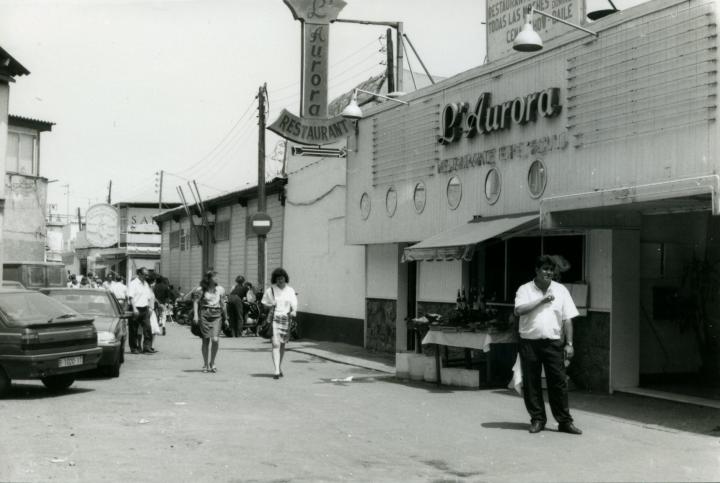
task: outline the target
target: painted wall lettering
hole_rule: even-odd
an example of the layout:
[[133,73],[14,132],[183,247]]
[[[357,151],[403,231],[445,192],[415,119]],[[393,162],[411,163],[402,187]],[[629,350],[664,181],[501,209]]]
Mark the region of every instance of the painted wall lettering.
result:
[[470,139],[478,134],[483,135],[508,129],[514,124],[522,125],[531,122],[536,122],[539,116],[549,118],[556,116],[561,112],[560,93],[560,88],[550,88],[495,105],[491,101],[491,94],[486,92],[481,94],[472,108],[469,103],[448,103],[441,112],[440,121],[440,134],[437,141],[444,146],[457,141],[464,135]]

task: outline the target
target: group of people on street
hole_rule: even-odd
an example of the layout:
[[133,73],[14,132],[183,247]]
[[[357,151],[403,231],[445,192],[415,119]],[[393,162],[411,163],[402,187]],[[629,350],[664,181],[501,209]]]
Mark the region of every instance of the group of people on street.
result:
[[[216,282],[217,272],[208,271],[193,292],[193,322],[199,324],[202,342],[201,351],[203,362],[202,372],[217,373],[216,358],[219,347],[219,336],[222,329],[223,320],[227,320],[230,325],[233,336],[241,335],[244,317],[243,300],[254,296],[252,285],[248,284],[243,276],[236,277],[234,285],[229,295],[226,295],[225,289]],[[285,348],[290,336],[290,323],[297,315],[297,297],[293,288],[288,285],[289,276],[283,268],[276,268],[271,274],[271,285],[265,292],[261,301],[268,311],[268,317],[272,317],[273,334],[271,351],[274,369],[273,378],[278,379],[283,376],[282,365]]]
[[[557,263],[553,257],[544,255],[537,258],[535,265],[535,278],[517,289],[513,311],[518,318],[519,354],[523,385],[522,392],[525,405],[531,421],[529,432],[535,434],[544,430],[547,420],[542,385],[542,374],[544,369],[551,412],[558,423],[558,431],[578,435],[583,432],[575,426],[569,410],[566,368],[574,354],[572,321],[579,313],[567,288],[556,281]],[[217,271],[208,271],[193,292],[193,322],[199,325],[202,342],[201,351],[203,361],[202,372],[215,373],[220,334],[224,323],[229,323],[232,338],[242,335],[245,316],[245,302],[255,299],[254,287],[241,275],[237,276],[229,295],[217,280]],[[129,344],[132,354],[152,354],[158,352],[153,346],[154,337],[150,321],[152,312],[158,307],[162,310],[171,310],[172,304],[179,295],[163,276],[157,275],[149,276],[148,268],[137,269],[136,276],[126,288],[122,276],[109,274],[104,282],[94,277],[82,277],[86,287],[91,284],[112,291],[123,306],[127,306],[134,313],[129,323]],[[283,378],[282,364],[286,345],[289,340],[291,323],[296,317],[298,304],[296,292],[289,284],[289,274],[282,268],[276,268],[272,273],[269,287],[264,292],[261,301],[272,323],[272,345],[273,379]],[[75,275],[69,275],[68,287],[83,287]]]

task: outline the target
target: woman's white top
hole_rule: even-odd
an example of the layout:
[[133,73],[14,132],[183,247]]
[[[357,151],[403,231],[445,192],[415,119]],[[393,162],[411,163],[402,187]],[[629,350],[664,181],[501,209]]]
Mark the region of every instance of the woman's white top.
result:
[[286,284],[284,288],[282,289],[274,285],[267,289],[263,295],[262,304],[268,306],[275,306],[275,315],[284,315],[295,314],[297,310],[297,299],[295,291],[292,287]]

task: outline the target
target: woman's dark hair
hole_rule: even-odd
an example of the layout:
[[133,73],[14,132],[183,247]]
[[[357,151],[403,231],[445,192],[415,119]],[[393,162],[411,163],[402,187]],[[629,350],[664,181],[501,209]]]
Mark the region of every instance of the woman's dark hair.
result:
[[535,268],[538,269],[547,266],[555,269],[557,264],[554,258],[548,255],[540,255],[536,260],[535,264]]
[[289,277],[287,273],[283,268],[279,267],[275,269],[274,269],[271,275],[271,284],[275,284],[277,280],[277,278],[281,277],[281,276],[285,278],[286,283],[289,283]]
[[241,275],[238,275],[235,279],[235,283],[241,286],[245,283],[245,277]]
[[218,284],[212,280],[213,276],[217,273],[211,270],[205,273],[205,274],[200,282],[200,286],[203,292],[206,292]]

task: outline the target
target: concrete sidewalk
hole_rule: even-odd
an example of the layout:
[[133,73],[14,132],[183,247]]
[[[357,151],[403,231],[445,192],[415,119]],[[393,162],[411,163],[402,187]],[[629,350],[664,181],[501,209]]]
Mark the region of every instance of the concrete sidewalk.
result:
[[374,352],[361,347],[343,343],[309,340],[306,339],[298,341],[293,341],[287,346],[288,350],[343,364],[359,367],[389,374],[395,374],[395,355],[391,354]]

